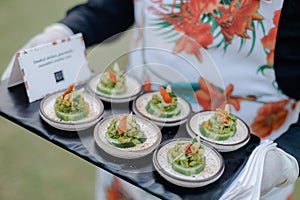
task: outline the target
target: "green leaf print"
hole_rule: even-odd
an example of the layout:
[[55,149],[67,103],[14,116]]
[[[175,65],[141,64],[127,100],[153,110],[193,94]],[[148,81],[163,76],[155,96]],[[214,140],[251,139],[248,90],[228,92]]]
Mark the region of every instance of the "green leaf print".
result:
[[257,74],[261,73],[261,74],[265,76],[264,70],[265,71],[267,69],[273,69],[273,66],[263,65],[259,67],[257,71]]

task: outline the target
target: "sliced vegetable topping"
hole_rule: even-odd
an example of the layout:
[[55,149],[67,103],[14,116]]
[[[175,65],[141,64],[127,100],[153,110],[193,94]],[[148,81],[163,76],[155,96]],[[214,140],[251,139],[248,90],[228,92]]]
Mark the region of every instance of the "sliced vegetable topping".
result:
[[126,132],[127,126],[127,115],[124,115],[119,122],[118,131],[119,134],[124,134],[122,133]]
[[115,74],[112,70],[108,69],[107,71],[111,80],[113,83],[117,83],[117,79]]
[[191,148],[192,144],[188,144],[185,148],[185,153],[188,154],[192,153]]
[[166,90],[161,86],[160,89],[160,93],[164,101],[164,102],[169,104],[172,103],[172,98]]
[[66,97],[65,96],[73,91],[75,87],[75,84],[74,83],[72,84],[66,89],[62,95],[62,98]]
[[125,77],[123,74],[123,71],[121,71],[117,63],[115,63],[115,65],[111,68],[107,69],[104,73],[102,73],[96,89],[100,92],[106,94],[110,95],[113,94],[119,95],[123,94],[126,90]]
[[237,118],[234,116],[230,114],[230,110],[228,106],[226,104],[225,110],[223,110],[219,108],[216,109],[217,112],[211,118],[206,121],[202,122],[200,126],[200,132],[204,137],[211,138],[215,140],[226,140],[235,135],[237,129],[236,128],[237,123],[236,122]]
[[150,76],[148,75],[147,75],[144,82],[143,86],[143,90],[146,92],[148,92],[152,91],[151,82]]
[[107,137],[107,141],[111,144],[117,147],[124,148],[126,148],[133,147],[146,141],[146,137],[142,130],[141,129],[135,118],[133,118],[132,114],[128,115],[121,116],[123,117],[121,118],[116,118],[111,121],[107,129],[106,135]]
[[168,161],[172,166],[173,169],[177,172],[183,174],[187,176],[190,176],[194,174],[199,174],[205,167],[205,159],[206,161],[204,154],[204,146],[194,138],[191,142],[186,142],[178,141],[174,147],[169,150],[167,154],[168,160]]
[[151,99],[146,106],[146,110],[149,114],[157,116],[161,118],[171,118],[171,117],[179,115],[181,111],[181,105],[178,101],[178,100],[177,96],[173,93],[170,86],[169,86],[165,89],[162,87],[160,87],[160,93],[157,93],[153,94]]
[[56,116],[61,119],[65,121],[74,121],[79,120],[87,116],[89,111],[89,106],[88,104],[81,95],[84,91],[84,88],[78,89],[80,90],[75,90],[75,88],[74,84],[71,84],[64,92],[64,93],[55,100],[54,108]]

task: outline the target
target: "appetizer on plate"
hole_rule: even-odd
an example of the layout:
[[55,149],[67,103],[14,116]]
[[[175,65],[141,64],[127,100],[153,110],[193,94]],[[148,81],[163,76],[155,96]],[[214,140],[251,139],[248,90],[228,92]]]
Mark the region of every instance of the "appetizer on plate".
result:
[[89,105],[82,96],[81,94],[84,92],[84,88],[82,88],[78,90],[75,89],[75,85],[73,84],[71,85],[70,85],[68,89],[64,91],[64,93],[56,98],[54,107],[55,113],[57,117],[64,121],[76,121],[84,118],[88,115],[89,111]]
[[97,90],[102,93],[110,95],[113,94],[118,95],[123,94],[126,90],[125,77],[123,71],[121,71],[117,63],[116,62],[114,66],[112,69],[108,68],[100,77],[100,79],[97,85]]
[[183,141],[178,140],[174,147],[169,150],[167,154],[168,161],[172,166],[173,169],[177,172],[187,176],[198,174],[204,170],[205,166],[206,159],[204,155],[204,147],[202,143],[198,142],[196,138],[193,138],[191,142]]
[[136,145],[144,143],[146,140],[146,136],[139,125],[136,120],[131,113],[129,115],[125,115],[120,118],[116,118],[112,120],[108,126],[106,134],[106,137],[109,143],[117,147],[123,148],[127,148],[136,146]]
[[168,181],[178,186],[191,188],[202,187],[206,185],[210,184],[220,178],[224,171],[224,161],[222,155],[215,149],[206,142],[200,142],[200,140],[189,138],[173,138],[165,141],[154,151],[153,156],[153,164],[158,173],[164,178]]
[[234,115],[230,114],[230,110],[228,105],[227,104],[224,110],[223,110],[219,108],[216,109],[217,112],[209,119],[205,121],[200,124],[200,133],[205,137],[217,140],[226,140],[235,135],[235,134],[237,130],[237,119]]
[[152,98],[151,99],[147,104],[146,109],[149,114],[157,116],[161,118],[171,118],[171,117],[179,115],[181,111],[181,105],[179,104],[177,96],[173,93],[171,87],[167,86],[166,90],[162,87],[160,87],[160,92],[158,93],[153,94]]

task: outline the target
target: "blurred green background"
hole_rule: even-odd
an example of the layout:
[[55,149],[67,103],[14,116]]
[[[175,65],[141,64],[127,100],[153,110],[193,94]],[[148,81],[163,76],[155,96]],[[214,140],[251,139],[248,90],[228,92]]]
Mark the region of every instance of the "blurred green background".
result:
[[[48,142],[38,137],[26,130],[16,125],[1,117],[0,122],[1,131],[0,138],[0,200],[29,200],[45,199],[43,200],[62,199],[72,200],[81,199],[93,199],[94,193],[95,171],[95,167],[87,162]],[[53,0],[49,1],[29,0],[24,1],[14,0],[0,0],[0,32],[1,36],[0,55],[0,68],[1,74],[10,60],[15,51],[22,46],[32,37],[36,34],[42,31],[44,27],[60,19],[65,15],[65,11],[73,5],[84,1],[74,0]]]
[[[0,200],[46,200],[50,199],[63,200],[74,200],[93,199],[94,195],[95,171],[95,167],[87,162],[56,146],[38,137],[26,130],[1,117],[0,118],[0,125],[1,129],[0,133]],[[1,36],[0,51],[0,73],[1,75],[15,51],[21,47],[32,37],[43,30],[45,26],[57,21],[63,17],[67,9],[79,3],[84,2],[83,0],[28,0],[24,1],[16,0],[0,0],[0,32]],[[117,55],[116,51],[123,52],[128,46],[128,39],[130,34],[126,34],[120,41],[104,45],[96,49],[89,49],[91,67],[96,70],[110,63],[114,58],[113,55]],[[300,194],[294,194],[293,199],[300,199]],[[114,51],[112,56],[109,52]],[[300,193],[298,188],[296,193]]]

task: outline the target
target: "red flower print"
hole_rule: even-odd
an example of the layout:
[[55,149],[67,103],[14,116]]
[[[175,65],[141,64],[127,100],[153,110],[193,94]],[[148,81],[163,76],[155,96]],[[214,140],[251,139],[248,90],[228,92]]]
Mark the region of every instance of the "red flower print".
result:
[[276,26],[270,29],[268,34],[261,39],[262,44],[264,47],[265,48],[269,50],[269,52],[267,56],[267,65],[269,66],[273,66],[274,64],[274,51],[276,42],[276,38],[277,34],[279,21],[281,10],[279,10],[275,11],[273,21],[274,25]]
[[162,8],[164,10],[169,10],[164,6],[163,5],[163,0],[150,0],[154,3],[158,3],[161,9]]
[[148,92],[152,91],[152,89],[150,77],[151,76],[147,75],[144,82],[143,86],[143,90],[146,92]]
[[269,66],[273,66],[274,64],[274,50],[272,50],[268,53],[267,58],[267,65]]
[[250,38],[246,30],[254,30],[253,21],[260,21],[265,18],[257,12],[260,4],[260,0],[234,0],[230,1],[212,0],[173,0],[171,4],[163,4],[163,0],[150,0],[158,5],[157,7],[151,6],[149,8],[153,13],[161,18],[165,23],[159,23],[159,25],[163,25],[164,28],[172,25],[175,31],[183,34],[176,43],[174,49],[173,48],[174,53],[179,53],[184,52],[195,55],[200,62],[202,59],[199,49],[202,48],[206,48],[213,43],[214,37],[214,33],[217,29],[218,25],[221,29],[222,34],[226,42],[230,44],[234,36],[236,35],[242,38]]
[[273,50],[275,47],[276,36],[277,32],[277,28],[276,27],[272,27],[274,28],[271,28],[268,34],[261,39],[262,45],[266,48],[270,50]]
[[178,24],[176,25],[174,29],[178,31],[180,31],[184,32],[184,35],[177,41],[173,50],[174,53],[179,53],[183,51],[184,51],[189,54],[194,54],[200,62],[201,60],[202,62],[202,57],[199,50],[201,47],[206,48],[213,42],[213,36],[211,32],[210,34],[211,25],[207,24],[198,24],[193,27],[193,29],[189,28],[193,26],[190,25],[188,21],[181,21],[184,23]]
[[281,11],[281,9],[274,12],[273,22],[276,28],[277,27],[278,27],[280,17]]
[[263,138],[269,136],[272,132],[273,131],[279,129],[285,121],[288,114],[288,110],[286,108],[285,110],[285,105],[290,101],[288,100],[281,100],[283,101],[276,102],[272,102],[264,104],[258,111],[256,117],[251,125],[252,130],[258,137]]
[[198,19],[199,19],[200,15],[201,15],[205,13],[209,13],[218,8],[219,4],[220,4],[220,0],[192,0],[188,1],[189,6],[188,6],[192,16],[193,16]]
[[220,26],[221,28],[222,34],[224,35],[226,42],[231,43],[232,39],[234,35],[237,35],[243,38],[249,38],[251,37],[247,34],[246,30],[252,30],[254,29],[251,24],[253,20],[257,20],[260,21],[264,19],[264,17],[257,12],[260,2],[259,0],[243,0],[239,1],[237,0],[233,0],[230,5],[221,5],[218,9],[222,14],[219,18],[216,14],[212,13],[211,14],[215,19]]
[[180,53],[184,51],[189,54],[194,54],[200,62],[202,58],[199,50],[201,47],[206,48],[213,42],[213,34],[210,32],[211,28],[211,24],[201,23],[200,15],[208,11],[210,11],[216,8],[218,4],[219,0],[190,0],[192,1],[181,2],[180,9],[175,12],[174,7],[175,9],[176,0],[172,6],[172,15],[163,13],[157,10],[153,11],[158,15],[161,16],[162,19],[168,23],[173,25],[175,31],[185,34],[177,41],[173,50],[174,53]]
[[195,97],[200,105],[206,110],[215,110],[216,108],[220,108],[224,109],[226,104],[231,104],[237,111],[240,110],[240,102],[244,100],[252,101],[256,100],[256,97],[252,96],[242,97],[237,96],[233,96],[232,93],[234,89],[234,85],[230,84],[226,87],[224,91],[221,90],[216,87],[211,83],[207,81],[203,78],[201,77],[199,80],[199,84],[200,90],[196,91],[195,93]]
[[[174,48],[173,51],[175,53],[180,53],[183,51],[184,51],[189,54],[194,54],[200,62],[201,60],[202,62],[202,56],[199,50],[201,46],[199,43],[189,36],[183,35],[176,43]],[[202,43],[206,43],[213,40],[212,36],[209,32],[208,34],[199,35],[199,40],[202,41],[204,42]],[[206,38],[208,39],[205,39]]]
[[292,193],[288,195],[286,199],[287,200],[292,200]]
[[131,200],[134,198],[129,197],[129,196],[125,190],[122,186],[120,182],[117,178],[114,178],[112,183],[110,187],[106,188],[106,200]]

